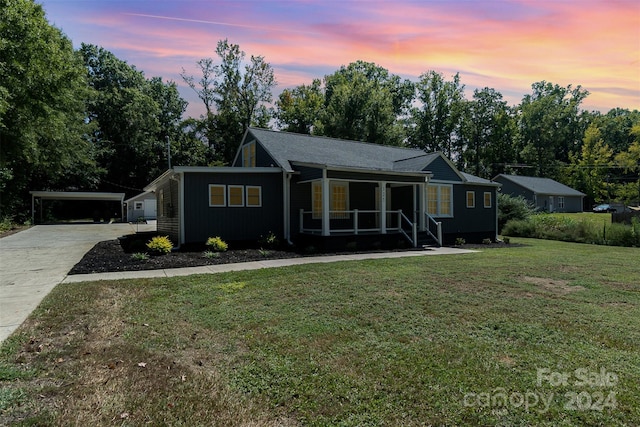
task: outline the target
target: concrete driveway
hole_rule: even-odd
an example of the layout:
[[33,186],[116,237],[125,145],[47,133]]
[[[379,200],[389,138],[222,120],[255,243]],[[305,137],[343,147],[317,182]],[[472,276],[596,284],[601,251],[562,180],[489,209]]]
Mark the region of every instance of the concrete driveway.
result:
[[112,239],[135,232],[135,226],[127,223],[121,224],[72,224],[58,225],[39,225],[26,230],[0,239],[0,342],[4,341],[28,316],[54,287],[65,279],[69,270],[98,242]]

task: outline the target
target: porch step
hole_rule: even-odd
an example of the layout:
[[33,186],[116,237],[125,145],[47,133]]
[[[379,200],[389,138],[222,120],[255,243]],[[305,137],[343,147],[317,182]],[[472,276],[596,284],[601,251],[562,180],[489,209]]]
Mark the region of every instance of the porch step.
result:
[[420,247],[438,247],[440,246],[436,240],[431,237],[428,233],[424,232],[418,232],[417,237],[417,246]]

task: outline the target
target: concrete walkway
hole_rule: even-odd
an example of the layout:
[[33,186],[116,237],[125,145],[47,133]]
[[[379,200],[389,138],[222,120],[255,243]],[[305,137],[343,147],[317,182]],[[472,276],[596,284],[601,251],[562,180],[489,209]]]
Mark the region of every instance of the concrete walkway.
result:
[[469,253],[475,251],[451,248],[434,248],[429,250],[306,257],[173,269],[120,272],[76,275],[67,275],[68,271],[98,242],[112,239],[139,231],[155,230],[155,223],[140,225],[124,224],[85,224],[39,225],[18,233],[0,239],[0,342],[4,341],[28,316],[57,284],[87,281],[183,276],[195,274],[206,274],[317,263],[370,259],[392,258]]

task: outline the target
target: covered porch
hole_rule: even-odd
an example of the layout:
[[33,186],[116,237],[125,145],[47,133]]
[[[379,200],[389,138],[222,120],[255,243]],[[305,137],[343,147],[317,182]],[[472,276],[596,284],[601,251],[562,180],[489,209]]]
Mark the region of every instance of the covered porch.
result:
[[442,244],[442,225],[427,214],[426,187],[430,175],[426,173],[377,174],[323,168],[321,178],[300,182],[296,185],[306,185],[310,194],[310,206],[297,210],[299,233],[304,235],[327,236],[362,236],[396,234],[401,236],[414,248],[427,236],[438,245]]

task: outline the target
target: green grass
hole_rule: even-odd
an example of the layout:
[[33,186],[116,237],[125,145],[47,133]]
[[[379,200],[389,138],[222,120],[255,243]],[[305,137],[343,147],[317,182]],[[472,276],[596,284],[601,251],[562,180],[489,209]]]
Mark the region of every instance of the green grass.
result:
[[[511,242],[527,246],[485,250],[475,254],[337,263],[167,279],[58,285],[23,327],[0,348],[0,372],[9,372],[2,378],[0,424],[35,419],[39,424],[128,425],[309,425],[313,426],[442,425],[635,425],[640,419],[640,249],[612,247],[513,238]],[[615,383],[593,387],[577,384],[581,373],[598,380],[601,372],[617,376]],[[551,385],[548,377],[569,376],[565,385]],[[533,398],[551,398],[547,407]],[[520,398],[530,402],[526,409]]]
[[579,213],[552,213],[547,215],[560,218],[568,218],[572,219],[576,221],[584,221],[589,223],[595,226],[601,227],[605,225],[609,226],[612,222],[612,215],[609,213],[602,213],[584,212]]

